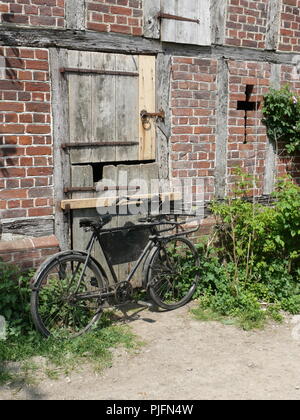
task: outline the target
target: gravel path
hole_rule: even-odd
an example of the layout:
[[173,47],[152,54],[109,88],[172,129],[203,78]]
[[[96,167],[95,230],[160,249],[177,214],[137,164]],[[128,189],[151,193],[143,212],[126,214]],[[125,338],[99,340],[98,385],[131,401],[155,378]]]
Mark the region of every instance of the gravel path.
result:
[[293,324],[293,317],[286,318],[283,324],[269,324],[265,329],[246,332],[236,327],[215,322],[200,322],[193,319],[189,312],[190,304],[176,311],[158,313],[145,310],[139,312],[139,318],[129,324],[132,329],[145,344],[137,351],[128,353],[121,349],[114,351],[114,365],[100,374],[96,374],[88,367],[67,377],[63,376],[56,380],[45,379],[36,386],[27,386],[19,390],[7,388],[0,389],[0,399],[55,399],[146,400],[161,400],[242,399],[300,399],[300,337],[295,336],[298,324]]

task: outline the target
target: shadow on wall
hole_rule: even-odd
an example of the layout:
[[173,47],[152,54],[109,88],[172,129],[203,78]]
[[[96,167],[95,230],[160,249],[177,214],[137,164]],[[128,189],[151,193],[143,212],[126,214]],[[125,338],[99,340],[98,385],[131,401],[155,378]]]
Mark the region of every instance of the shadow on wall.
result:
[[[279,153],[278,158],[279,168],[282,164],[286,169],[286,173],[291,176],[291,177],[300,187],[300,157],[299,152],[292,154],[294,155],[287,156],[285,149],[282,149],[281,153]],[[280,176],[280,170],[279,172],[279,178]]]
[[15,14],[13,13],[4,13],[1,18],[2,22],[9,23],[15,23]]
[[[17,154],[17,137],[14,132],[10,132],[9,127],[9,123],[14,122],[15,114],[14,110],[11,113],[9,107],[5,109],[5,101],[16,100],[15,96],[20,90],[20,83],[18,79],[18,73],[16,69],[21,69],[25,66],[23,60],[19,58],[20,56],[20,51],[16,48],[11,47],[10,49],[9,57],[5,57],[3,52],[0,52],[0,88],[1,98],[4,102],[3,112],[0,130],[0,175],[5,178],[9,177],[9,171],[7,168],[16,165],[14,158]],[[2,19],[3,21],[4,16],[3,14]]]

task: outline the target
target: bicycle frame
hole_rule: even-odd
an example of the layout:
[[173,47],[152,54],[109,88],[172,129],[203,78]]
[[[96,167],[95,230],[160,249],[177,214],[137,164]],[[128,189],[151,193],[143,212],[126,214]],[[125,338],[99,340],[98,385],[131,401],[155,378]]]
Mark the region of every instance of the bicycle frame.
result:
[[[148,256],[152,248],[159,242],[167,240],[173,238],[185,236],[189,234],[198,230],[198,228],[166,236],[160,236],[160,234],[164,232],[169,231],[174,227],[178,226],[181,223],[173,222],[166,223],[152,223],[148,224],[138,225],[137,229],[145,227],[149,227],[152,231],[153,235],[150,235],[148,243],[147,243],[126,279],[120,281],[122,281],[130,282],[132,279],[143,260]],[[86,248],[87,257],[86,264],[91,255],[91,252],[95,242],[97,240],[102,251],[107,265],[109,269],[115,285],[116,285],[120,282],[113,267],[107,254],[104,248],[101,244],[101,235],[102,233],[118,231],[122,230],[122,228],[113,228],[109,229],[93,230],[93,232],[89,242]],[[170,224],[171,228],[164,229],[159,232],[155,227],[162,224]],[[79,282],[82,280],[80,278]]]

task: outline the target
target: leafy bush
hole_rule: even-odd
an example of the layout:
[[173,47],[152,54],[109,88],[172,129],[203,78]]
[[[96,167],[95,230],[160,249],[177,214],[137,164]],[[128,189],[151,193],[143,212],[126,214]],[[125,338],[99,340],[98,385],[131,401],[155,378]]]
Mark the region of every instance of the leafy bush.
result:
[[[112,361],[111,349],[120,345],[128,349],[135,348],[140,345],[130,330],[122,326],[112,326],[111,314],[105,313],[98,328],[72,340],[57,340],[54,336],[46,339],[36,331],[31,321],[30,310],[30,280],[33,274],[32,272],[22,273],[16,266],[0,261],[0,315],[5,318],[7,325],[7,333],[5,339],[0,338],[0,384],[11,382],[23,383],[30,379],[34,371],[39,368],[31,359],[36,356],[45,358],[47,367],[46,373],[53,378],[62,373],[67,372],[85,363],[91,363],[97,370],[110,365]],[[13,373],[7,364],[9,362],[18,362],[21,367],[21,373]]]
[[278,90],[271,88],[269,92],[265,95],[264,100],[263,113],[264,117],[263,121],[267,128],[267,132],[270,139],[277,143],[282,141],[286,142],[286,150],[290,153],[300,149],[300,102],[299,97],[292,93],[288,85]]
[[[209,309],[215,313],[225,316],[233,316],[238,318],[242,326],[247,329],[262,325],[265,319],[270,317],[277,320],[281,320],[280,309],[294,314],[300,312],[300,188],[287,179],[279,182],[274,196],[276,200],[270,208],[254,202],[245,201],[242,197],[236,196],[223,202],[217,202],[213,204],[212,209],[218,221],[214,234],[214,240],[210,239],[207,245],[198,245],[201,256],[201,281],[198,292],[199,296],[205,296],[200,299],[202,309]],[[269,309],[263,310],[262,302]]]
[[27,333],[32,329],[32,325],[30,315],[30,280],[33,274],[31,271],[23,273],[14,265],[5,263],[0,260],[0,313],[5,319],[7,324],[8,334],[9,335],[19,336]]

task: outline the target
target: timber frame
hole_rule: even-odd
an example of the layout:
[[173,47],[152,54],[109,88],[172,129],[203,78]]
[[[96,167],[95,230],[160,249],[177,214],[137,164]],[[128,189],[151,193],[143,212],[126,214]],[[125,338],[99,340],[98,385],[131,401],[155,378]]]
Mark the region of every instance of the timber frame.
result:
[[46,29],[16,28],[0,26],[0,46],[30,47],[41,48],[57,48],[73,50],[79,50],[95,52],[107,52],[127,54],[151,55],[174,55],[191,57],[192,56],[222,58],[237,60],[254,60],[260,62],[268,62],[278,64],[290,64],[294,56],[299,54],[279,52],[274,48],[262,50],[258,50],[251,48],[224,46],[217,44],[213,44],[210,46],[201,46],[184,44],[168,43],[162,43],[157,40],[152,40],[141,37],[121,35],[112,33],[105,33],[90,31]]
[[[157,161],[159,169],[159,176],[163,179],[169,179],[170,167],[169,156],[170,152],[168,140],[171,132],[171,117],[169,97],[171,65],[171,56],[215,58],[219,63],[218,100],[216,112],[217,116],[216,139],[218,154],[216,160],[216,192],[217,199],[224,197],[225,191],[224,181],[226,170],[226,163],[223,158],[226,147],[226,119],[228,108],[228,96],[223,94],[228,90],[228,74],[227,61],[232,59],[245,61],[268,62],[272,64],[272,80],[275,85],[279,82],[278,65],[292,63],[294,57],[298,54],[277,52],[278,33],[276,29],[278,22],[279,0],[271,0],[274,5],[268,19],[266,50],[229,46],[223,46],[223,39],[222,34],[224,23],[220,22],[213,29],[213,42],[211,46],[203,46],[172,43],[163,43],[156,39],[84,30],[82,17],[73,16],[70,11],[70,19],[67,18],[67,29],[18,28],[3,24],[0,28],[0,46],[45,48],[49,49],[51,68],[52,90],[58,96],[64,94],[64,87],[62,81],[54,76],[54,72],[67,65],[65,57],[65,50],[77,50],[95,52],[102,52],[143,55],[154,55],[157,59],[157,109],[165,109],[165,119],[157,121]],[[61,210],[60,203],[65,199],[64,190],[70,183],[67,174],[62,181],[61,175],[66,167],[67,161],[66,155],[61,148],[68,136],[63,121],[67,116],[67,112],[63,107],[63,103],[53,101],[54,133],[54,178],[56,207],[55,214],[55,230],[62,248],[67,248],[69,241],[69,215]],[[274,162],[274,151],[270,145],[266,165],[268,173],[273,172]],[[272,186],[266,176],[265,190],[266,194],[272,190]],[[212,4],[216,10],[222,0],[213,0]]]

